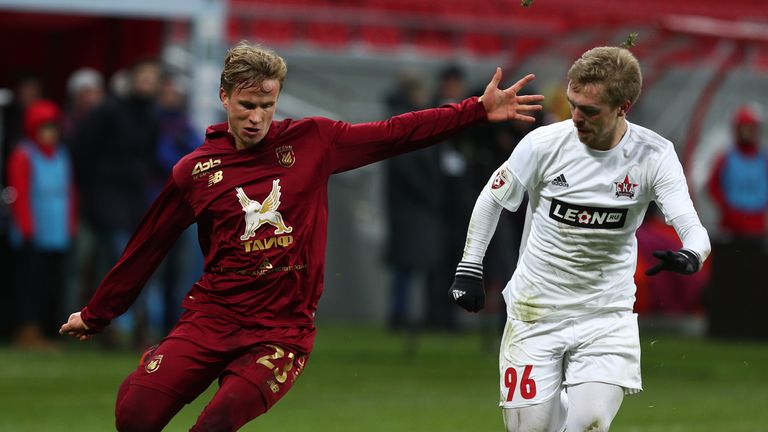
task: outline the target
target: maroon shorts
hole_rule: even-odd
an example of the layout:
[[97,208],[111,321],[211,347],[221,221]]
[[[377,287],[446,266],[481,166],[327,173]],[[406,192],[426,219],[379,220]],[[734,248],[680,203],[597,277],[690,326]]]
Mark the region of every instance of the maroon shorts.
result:
[[196,312],[186,312],[172,332],[157,345],[150,348],[143,354],[138,369],[131,380],[131,384],[152,388],[182,399],[189,404],[214,381],[229,373],[240,376],[258,387],[264,397],[268,409],[287,393],[304,368],[308,355],[269,341],[258,341],[257,332],[245,329],[230,321]]

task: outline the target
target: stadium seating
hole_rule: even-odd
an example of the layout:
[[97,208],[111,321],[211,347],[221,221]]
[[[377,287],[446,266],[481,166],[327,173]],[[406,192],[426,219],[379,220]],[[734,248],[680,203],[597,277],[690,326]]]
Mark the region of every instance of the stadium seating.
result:
[[401,28],[394,26],[386,26],[370,25],[361,27],[359,35],[360,41],[374,51],[382,51],[393,50],[405,43],[406,38]]
[[[521,7],[519,0],[291,0],[230,0],[230,14],[240,25],[230,25],[229,39],[250,38],[283,44],[308,44],[316,48],[336,50],[354,45],[360,45],[373,50],[416,49],[438,55],[465,53],[484,56],[508,53],[510,39],[527,38],[526,43],[511,48],[526,55],[532,38],[563,38],[573,32],[599,27],[605,29],[638,24],[663,26],[667,17],[712,17],[721,20],[767,19],[768,11],[762,0],[739,0],[739,8],[733,8],[729,3],[716,0],[648,0],[644,2],[617,2],[613,0],[558,0],[536,1],[528,8]],[[263,25],[248,25],[252,19]]]

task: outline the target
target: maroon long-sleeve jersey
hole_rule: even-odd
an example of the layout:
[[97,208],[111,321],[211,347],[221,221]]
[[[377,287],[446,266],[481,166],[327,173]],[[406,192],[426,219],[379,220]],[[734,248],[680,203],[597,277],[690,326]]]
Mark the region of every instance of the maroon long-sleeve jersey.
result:
[[178,162],[164,189],[148,211],[118,262],[105,278],[81,315],[86,324],[97,332],[128,308],[178,237],[190,225],[197,221],[200,246],[204,256],[204,275],[193,285],[182,306],[236,321],[244,327],[265,329],[265,340],[286,345],[304,352],[311,352],[314,336],[314,315],[323,286],[327,224],[327,184],[330,175],[359,167],[438,142],[460,129],[486,118],[484,108],[476,97],[460,103],[401,115],[379,122],[353,124],[316,117],[299,120],[274,121],[264,140],[252,148],[238,151],[225,123],[208,127],[204,144]]

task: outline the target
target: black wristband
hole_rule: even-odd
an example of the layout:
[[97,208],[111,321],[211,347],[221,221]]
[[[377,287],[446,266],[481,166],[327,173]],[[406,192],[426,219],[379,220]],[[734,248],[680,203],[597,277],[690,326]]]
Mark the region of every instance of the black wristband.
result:
[[688,266],[686,266],[685,273],[691,274],[692,273],[696,273],[701,267],[701,261],[699,261],[699,257],[694,252],[687,249],[681,249],[677,252],[681,255],[688,261]]
[[693,273],[699,270],[701,266],[701,263],[697,254],[692,251],[685,249],[681,249],[677,252],[685,257],[691,266],[691,268],[685,270],[690,270],[690,273]]

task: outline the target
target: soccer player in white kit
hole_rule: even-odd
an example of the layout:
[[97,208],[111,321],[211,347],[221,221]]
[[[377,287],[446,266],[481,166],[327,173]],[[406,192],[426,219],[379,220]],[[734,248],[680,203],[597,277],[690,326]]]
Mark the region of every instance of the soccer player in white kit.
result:
[[470,220],[463,257],[458,266],[450,294],[454,301],[471,312],[483,308],[485,297],[482,280],[482,260],[503,208],[516,212],[527,190],[529,201],[518,267],[503,291],[508,314],[500,349],[500,402],[507,431],[607,431],[625,395],[641,392],[640,349],[637,317],[633,310],[636,288],[633,280],[637,259],[636,232],[651,201],[655,201],[682,241],[681,250],[653,252],[660,262],[647,273],[651,275],[666,270],[687,274],[698,271],[711,250],[709,240],[689,197],[686,180],[672,143],[653,131],[627,121],[626,115],[641,93],[642,77],[638,61],[626,48],[598,47],[585,52],[568,70],[567,97],[573,118],[535,129],[521,141],[504,164],[496,170],[478,198]]

